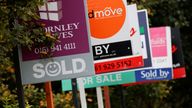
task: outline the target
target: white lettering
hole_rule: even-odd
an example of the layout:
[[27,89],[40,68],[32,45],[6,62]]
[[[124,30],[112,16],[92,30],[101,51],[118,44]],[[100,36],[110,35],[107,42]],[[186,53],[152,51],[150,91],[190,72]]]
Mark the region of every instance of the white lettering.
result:
[[96,55],[99,55],[103,53],[102,48],[101,46],[96,46],[95,49]]
[[168,71],[164,71],[160,69],[160,76],[166,78],[168,76],[169,72]]
[[113,75],[109,75],[110,81],[111,82],[115,82],[116,80],[116,76],[113,77]]
[[[72,59],[72,64],[74,73],[80,73],[84,71],[86,67],[86,64],[84,60],[80,58],[76,58],[78,59]],[[78,67],[78,63],[79,64],[81,65],[79,69]]]
[[102,83],[102,76],[96,76],[96,82],[98,83]]
[[93,84],[93,80],[92,77],[85,77],[87,78],[82,78],[83,80],[84,85],[86,85]]
[[152,45],[159,46],[163,46],[164,45],[165,47],[166,43],[166,38],[161,37],[163,38],[158,37],[160,38],[152,39],[151,40]]
[[77,23],[73,23],[74,27],[74,29],[78,29],[79,27],[79,22]]
[[102,51],[103,48],[106,54],[108,53],[109,45],[108,43],[105,47],[105,45],[99,46],[95,46],[95,49],[96,55],[101,55],[103,53],[103,49]]
[[116,79],[117,81],[121,81],[122,79],[122,78],[121,74],[116,74]]
[[102,45],[105,50],[106,53],[108,53],[109,43],[107,46],[103,45]]
[[43,64],[37,63],[39,64],[35,64],[33,67],[33,71],[36,72],[32,75],[36,78],[41,78],[45,76],[45,71],[43,69],[44,65],[43,67]]
[[45,77],[45,75],[52,77],[61,75],[74,74],[80,73],[84,71],[85,71],[86,67],[86,65],[85,61],[81,58],[74,58],[76,59],[72,59],[71,63],[69,62],[71,64],[68,64],[72,66],[71,69],[67,69],[67,65],[65,60],[61,60],[60,62],[49,62],[46,64],[45,65],[40,63],[34,64],[32,68],[34,72],[33,75],[36,78],[41,78]]
[[157,77],[157,70],[152,71],[154,70],[149,70],[149,72],[143,71],[141,71],[141,76],[142,74],[141,78],[153,78]]
[[[95,16],[95,18],[102,18],[114,16],[121,15],[123,13],[123,9],[122,8],[118,8],[112,9],[111,7],[107,7],[103,10],[96,11],[95,10],[94,15],[92,15],[92,17]],[[91,13],[92,14],[93,10],[92,12],[89,12],[89,17]]]
[[51,26],[45,27],[45,30],[46,32],[55,33],[67,31],[71,31],[77,29],[79,29],[79,24],[81,23],[78,22],[76,23],[70,23],[61,25]]
[[63,75],[68,74],[72,74],[73,73],[72,70],[67,70],[66,66],[65,61],[61,61],[62,73]]
[[109,82],[110,81],[108,77],[109,76],[104,76],[103,81],[104,82]]

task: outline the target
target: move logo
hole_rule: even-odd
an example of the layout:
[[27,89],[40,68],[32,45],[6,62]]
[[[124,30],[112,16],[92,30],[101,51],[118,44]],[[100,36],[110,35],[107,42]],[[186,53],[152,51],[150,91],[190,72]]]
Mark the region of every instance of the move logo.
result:
[[122,8],[118,8],[112,9],[111,7],[107,7],[103,10],[96,11],[92,10],[92,11],[88,13],[89,18],[104,19],[105,18],[118,17],[122,16],[123,11]]
[[39,7],[39,11],[40,19],[45,20],[55,21],[59,21],[62,17],[62,1],[60,0],[50,0],[43,5],[44,6]]
[[100,39],[110,38],[111,37],[119,31],[123,25],[125,20],[126,14],[126,10],[124,2],[121,0],[88,0],[88,15],[90,24],[91,32],[92,37]]
[[170,68],[160,68],[158,69],[151,69],[141,70],[135,71],[136,76],[136,80],[138,81],[142,81],[155,80],[164,80],[168,79],[166,80],[172,79],[172,69]]

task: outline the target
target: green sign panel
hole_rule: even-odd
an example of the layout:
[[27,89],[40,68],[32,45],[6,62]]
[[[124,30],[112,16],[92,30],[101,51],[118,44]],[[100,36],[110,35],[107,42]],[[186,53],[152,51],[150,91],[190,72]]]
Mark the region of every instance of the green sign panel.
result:
[[[103,74],[89,77],[81,78],[83,81],[85,89],[86,88],[91,88],[100,86],[104,86],[117,85],[122,84],[135,82],[135,75],[134,71],[129,71],[127,72],[113,73],[107,74]],[[65,91],[72,90],[71,80],[62,80],[62,90]],[[78,80],[80,79],[79,77]]]

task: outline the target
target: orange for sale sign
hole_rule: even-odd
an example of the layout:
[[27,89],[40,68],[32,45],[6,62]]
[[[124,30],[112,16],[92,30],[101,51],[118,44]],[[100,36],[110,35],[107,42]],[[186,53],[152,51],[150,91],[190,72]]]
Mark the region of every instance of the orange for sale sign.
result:
[[88,5],[89,9],[88,13],[90,24],[92,37],[100,39],[106,39],[111,37],[119,31],[122,27],[125,21],[126,15],[126,10],[125,5],[122,0],[88,0]]
[[126,6],[126,0],[89,0],[87,1],[88,5],[88,14],[91,31],[91,42],[93,51],[94,59],[96,74],[111,72],[130,69],[139,67],[143,66],[143,61],[142,54],[140,37],[138,20],[137,11],[136,5],[132,5]]

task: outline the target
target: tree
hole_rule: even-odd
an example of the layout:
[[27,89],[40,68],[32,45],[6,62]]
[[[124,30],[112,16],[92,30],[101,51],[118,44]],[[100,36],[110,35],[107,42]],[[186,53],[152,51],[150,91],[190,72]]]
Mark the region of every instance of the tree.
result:
[[192,15],[188,13],[192,12],[192,9],[190,5],[192,2],[189,0],[133,0],[128,3],[137,3],[139,9],[143,9],[143,8],[148,10],[148,13],[151,27],[164,26],[179,27],[181,31],[181,35],[185,61],[186,65],[187,77],[183,79],[179,79],[166,82],[162,82],[151,84],[139,85],[131,87],[128,87],[126,91],[127,101],[127,105],[131,108],[136,108],[138,107],[147,108],[191,108],[192,105],[190,101],[192,93],[190,92],[192,88],[191,84],[188,82],[191,82],[191,71],[190,67],[192,66],[191,61],[192,58],[191,53],[191,44],[190,39],[191,41],[191,36]]
[[[47,45],[51,46],[56,40],[56,38],[52,36],[48,33],[45,33],[45,31],[43,28],[44,24],[42,24],[35,21],[39,19],[39,17],[36,12],[38,7],[44,3],[44,0],[29,0],[31,1],[25,0],[0,0],[0,107],[10,108],[11,107],[18,107],[17,96],[15,91],[16,87],[15,76],[15,71],[13,59],[14,59],[13,55],[15,54],[14,49],[16,49],[18,45],[19,46],[24,46],[30,48],[35,45]],[[31,107],[30,103],[31,104],[37,104],[32,107],[38,106],[41,106],[40,102],[44,100],[45,102],[45,94],[43,90],[35,87],[36,86],[30,85],[26,85],[25,87],[24,85],[25,91],[25,95],[27,107]]]

